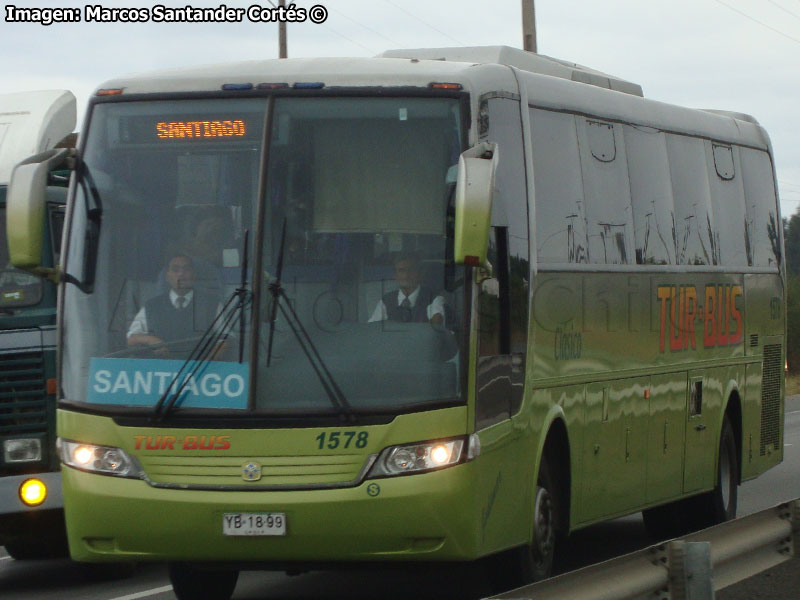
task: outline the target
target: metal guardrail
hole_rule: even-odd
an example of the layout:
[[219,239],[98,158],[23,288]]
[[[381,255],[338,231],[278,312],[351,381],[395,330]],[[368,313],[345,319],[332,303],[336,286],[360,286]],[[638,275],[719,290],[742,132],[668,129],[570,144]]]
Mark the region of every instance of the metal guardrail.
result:
[[639,600],[711,600],[715,590],[720,590],[771,568],[800,554],[800,498],[793,501],[674,540],[664,542],[636,552],[491,597],[496,600]]

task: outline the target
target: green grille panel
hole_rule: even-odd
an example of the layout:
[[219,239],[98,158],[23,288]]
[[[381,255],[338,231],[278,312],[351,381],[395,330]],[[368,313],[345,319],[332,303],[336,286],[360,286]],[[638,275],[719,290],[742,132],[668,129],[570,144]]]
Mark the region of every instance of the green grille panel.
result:
[[[356,479],[364,464],[367,457],[363,455],[349,455],[321,456],[250,456],[232,457],[228,456],[200,457],[148,456],[139,455],[138,458],[150,480],[157,483],[238,486],[245,484],[254,488],[261,486],[323,485],[348,482]],[[251,462],[259,463],[261,470],[261,478],[257,481],[249,481],[243,478],[243,466]]]
[[28,352],[25,353],[0,354],[0,434],[19,433],[46,433],[47,423],[46,390],[42,352]]
[[761,405],[761,431],[760,452],[761,456],[765,456],[768,445],[777,449],[780,442],[781,377],[782,379],[781,344],[764,345]]

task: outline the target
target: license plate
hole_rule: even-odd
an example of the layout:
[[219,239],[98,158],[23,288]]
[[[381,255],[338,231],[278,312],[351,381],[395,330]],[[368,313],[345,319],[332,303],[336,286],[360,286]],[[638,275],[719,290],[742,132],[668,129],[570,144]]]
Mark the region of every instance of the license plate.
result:
[[227,536],[282,536],[286,535],[286,517],[284,513],[224,513],[222,522],[223,534]]

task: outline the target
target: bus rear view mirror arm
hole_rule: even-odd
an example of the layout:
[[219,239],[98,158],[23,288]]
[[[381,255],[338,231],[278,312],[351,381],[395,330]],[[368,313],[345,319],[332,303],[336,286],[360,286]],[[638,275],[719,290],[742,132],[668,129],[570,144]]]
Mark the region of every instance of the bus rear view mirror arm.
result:
[[461,154],[459,158],[455,201],[454,259],[457,264],[480,267],[485,271],[491,274],[491,267],[487,259],[488,244],[495,176],[498,160],[498,145],[490,142],[481,142]]
[[14,266],[57,282],[59,278],[59,268],[42,268],[42,254],[44,223],[46,208],[46,191],[50,172],[66,163],[71,164],[75,150],[66,148],[60,148],[46,151],[28,158],[17,165],[13,170],[7,194],[7,231],[10,261]]
[[42,267],[42,254],[47,185],[54,170],[64,167],[72,171],[80,164],[77,158],[77,151],[73,148],[56,148],[30,157],[17,165],[13,171],[7,197],[8,212],[7,223],[9,252],[11,263],[16,267],[33,273],[56,283],[62,281],[74,284],[85,293],[91,292],[94,278],[94,265],[96,258],[102,214],[102,208],[96,188],[88,173],[84,172],[84,177],[88,181],[90,198],[94,203],[93,207],[87,207],[87,227],[84,246],[84,272],[81,280],[67,273],[58,264],[53,268]]

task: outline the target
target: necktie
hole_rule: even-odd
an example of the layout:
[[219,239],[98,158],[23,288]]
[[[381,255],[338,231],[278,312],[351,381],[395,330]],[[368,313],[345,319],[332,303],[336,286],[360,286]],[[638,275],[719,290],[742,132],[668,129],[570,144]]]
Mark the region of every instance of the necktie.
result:
[[183,297],[178,297],[176,300],[176,306],[179,310],[184,308],[186,301],[187,300]]
[[405,297],[399,306],[400,310],[401,318],[403,322],[410,322],[412,317],[411,304],[408,298],[409,297]]

